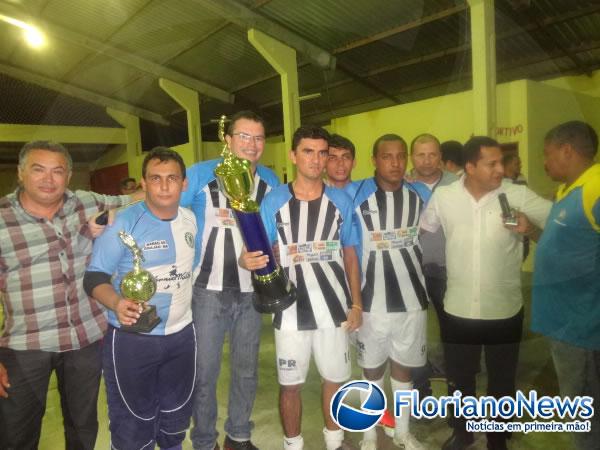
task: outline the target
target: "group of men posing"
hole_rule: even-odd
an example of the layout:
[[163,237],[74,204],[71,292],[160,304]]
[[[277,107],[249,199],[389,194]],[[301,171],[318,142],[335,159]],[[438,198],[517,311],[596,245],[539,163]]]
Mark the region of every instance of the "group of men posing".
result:
[[[595,131],[583,122],[567,122],[549,131],[544,144],[545,167],[550,177],[563,183],[553,205],[522,185],[504,179],[503,154],[496,140],[474,136],[463,146],[464,173],[460,179],[442,170],[440,142],[429,133],[416,137],[409,146],[398,134],[381,135],[372,146],[373,178],[351,182],[356,150],[349,140],[317,127],[301,127],[295,132],[289,156],[297,170],[295,180],[282,186],[273,172],[259,163],[266,143],[263,119],[246,110],[233,116],[225,138],[235,156],[249,160],[255,177],[253,197],[261,206],[261,216],[280,263],[297,289],[297,302],[273,317],[284,449],[303,449],[301,392],[312,355],[322,380],[323,435],[327,450],[346,449],[343,433],[328,414],[332,395],[350,376],[349,333],[356,333],[357,359],[365,378],[382,387],[388,365],[392,390],[411,389],[413,373],[426,364],[426,308],[431,299],[439,318],[449,390],[476,395],[475,379],[483,346],[488,376],[488,395],[513,396],[523,313],[520,279],[524,235],[536,240],[545,225],[536,256],[532,327],[549,337],[562,395],[598,395],[600,294],[600,165],[593,163],[598,143]],[[217,450],[217,386],[225,337],[229,337],[231,372],[224,449],[253,449],[251,413],[256,393],[261,317],[252,307],[253,291],[251,271],[266,266],[268,255],[246,251],[228,201],[218,187],[214,172],[219,160],[196,163],[187,170],[179,154],[162,146],[148,153],[143,163],[141,184],[144,192],[118,198],[67,189],[72,159],[62,145],[39,141],[24,145],[19,158],[19,189],[0,200],[0,290],[3,295],[5,321],[0,341],[0,449],[37,448],[50,373],[56,371],[63,413],[67,448],[93,449],[98,427],[96,409],[100,372],[104,371],[113,449],[180,448],[192,416],[191,438],[195,449]],[[123,331],[120,326],[134,324],[144,308],[119,293],[119,282],[133,266],[133,256],[117,236],[123,230],[132,236],[144,255],[144,266],[157,280],[157,292],[150,301],[162,322],[148,334]],[[425,448],[409,431],[409,414],[406,406],[394,424],[394,442],[408,450]],[[444,450],[466,449],[474,439],[461,418],[452,419],[453,435],[442,445]],[[120,212],[106,229],[94,226],[90,216],[144,198]],[[498,198],[501,192],[518,211],[518,225],[504,225]],[[598,448],[598,414],[589,434],[577,436],[579,449]],[[489,433],[488,449],[507,449],[507,434]],[[372,429],[365,432],[360,450],[377,449],[377,433]],[[404,174],[410,156],[414,166],[413,174]]]

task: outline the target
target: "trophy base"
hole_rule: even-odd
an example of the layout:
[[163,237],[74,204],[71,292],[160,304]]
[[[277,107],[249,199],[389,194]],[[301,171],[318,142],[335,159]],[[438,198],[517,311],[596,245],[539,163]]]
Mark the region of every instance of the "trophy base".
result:
[[121,325],[120,330],[128,332],[137,333],[148,333],[154,329],[162,320],[157,316],[156,309],[155,305],[146,305],[145,309],[141,314],[136,323],[132,325]]
[[289,280],[281,268],[279,268],[278,273],[271,281],[262,281],[258,280],[253,276],[253,283],[256,295],[253,301],[253,305],[256,311],[263,313],[267,313],[271,314],[283,311],[296,301],[296,287]]

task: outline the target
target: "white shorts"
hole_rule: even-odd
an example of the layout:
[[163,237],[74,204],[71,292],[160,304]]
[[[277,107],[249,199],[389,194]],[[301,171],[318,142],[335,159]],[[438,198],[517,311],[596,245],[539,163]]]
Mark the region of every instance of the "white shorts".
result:
[[426,342],[427,316],[427,310],[419,310],[415,311],[386,313],[363,313],[362,318],[363,322],[357,333],[357,361],[362,368],[373,369],[382,366],[388,358],[405,367],[420,367],[425,365],[427,356]]
[[343,327],[311,330],[281,330],[275,329],[275,342],[278,379],[280,385],[295,385],[304,383],[309,367],[312,352],[319,374],[324,379],[336,383],[340,383],[349,379],[351,374],[351,367],[347,332]]

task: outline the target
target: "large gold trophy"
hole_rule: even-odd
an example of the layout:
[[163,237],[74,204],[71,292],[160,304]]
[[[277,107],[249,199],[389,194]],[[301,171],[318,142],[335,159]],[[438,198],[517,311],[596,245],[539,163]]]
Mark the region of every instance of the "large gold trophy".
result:
[[274,313],[282,311],[293,303],[296,299],[296,290],[284,271],[277,263],[267,236],[259,211],[259,205],[251,196],[254,190],[254,177],[250,161],[236,157],[231,151],[225,140],[225,116],[221,116],[219,123],[219,137],[224,146],[222,152],[224,161],[216,166],[215,173],[221,191],[228,198],[247,250],[251,252],[260,250],[269,256],[269,262],[265,268],[253,271],[252,279],[256,295],[254,301],[254,306],[257,311],[263,313]]
[[142,269],[141,264],[144,259],[142,251],[138,246],[132,236],[124,231],[119,231],[119,237],[123,243],[133,253],[133,269],[124,276],[120,284],[121,295],[125,298],[130,299],[143,306],[143,311],[135,324],[131,325],[122,325],[120,329],[124,331],[144,333],[147,333],[156,327],[161,320],[157,315],[155,306],[146,304],[156,292],[157,284],[156,279],[149,271]]

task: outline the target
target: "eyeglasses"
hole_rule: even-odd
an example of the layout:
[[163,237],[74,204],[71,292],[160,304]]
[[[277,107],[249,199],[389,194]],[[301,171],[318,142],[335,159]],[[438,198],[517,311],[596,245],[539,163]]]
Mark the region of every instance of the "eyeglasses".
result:
[[265,143],[265,136],[259,135],[253,136],[247,133],[241,132],[237,132],[239,133],[235,133],[231,134],[234,136],[238,136],[242,141],[246,143],[250,143],[253,140],[255,144],[259,145]]

